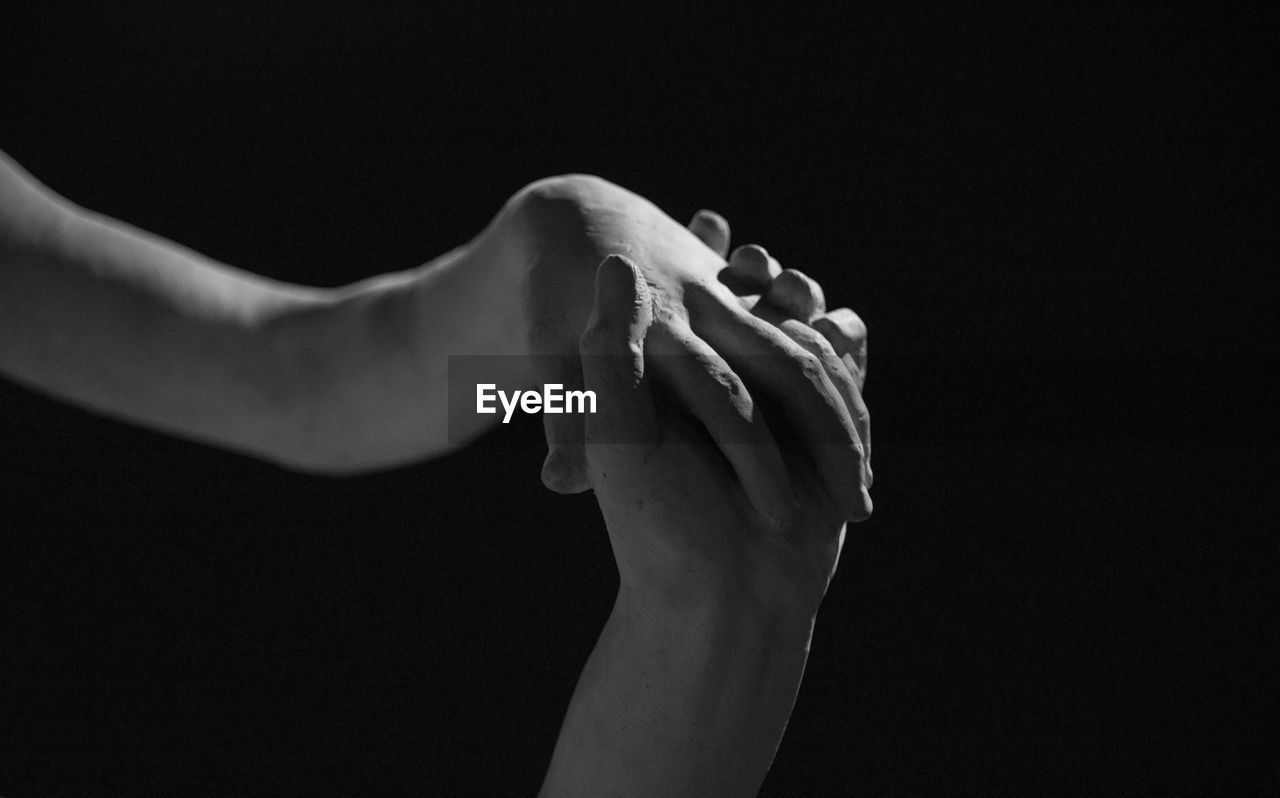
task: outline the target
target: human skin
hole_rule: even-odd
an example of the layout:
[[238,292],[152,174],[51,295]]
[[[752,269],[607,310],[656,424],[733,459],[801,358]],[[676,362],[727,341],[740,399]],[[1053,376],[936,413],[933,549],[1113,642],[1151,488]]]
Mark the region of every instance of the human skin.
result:
[[[699,214],[690,233],[645,200],[595,177],[567,176],[539,181],[514,194],[475,239],[413,270],[384,274],[341,288],[319,289],[273,281],[212,260],[183,247],[76,205],[44,186],[0,152],[0,372],[21,383],[104,414],[313,472],[351,474],[437,456],[485,430],[494,419],[472,415],[467,427],[448,429],[447,375],[449,355],[519,355],[501,361],[515,371],[498,376],[506,384],[528,390],[546,382],[580,383],[580,376],[539,372],[528,354],[576,355],[576,342],[590,308],[593,269],[605,251],[634,252],[657,290],[679,304],[683,284],[725,272],[749,273],[760,252],[743,248],[726,268],[727,226],[713,214]],[[549,485],[568,492],[584,489],[580,419],[547,428],[553,452],[543,473]],[[770,280],[746,281],[768,295]],[[804,308],[804,292],[795,289],[792,304]]]
[[[847,309],[826,314],[822,291],[816,282],[796,270],[783,270],[760,246],[739,247],[726,263],[721,252],[706,246],[649,201],[598,177],[571,175],[531,184],[524,192],[525,219],[531,231],[533,261],[529,269],[531,290],[526,292],[530,352],[535,355],[560,355],[575,348],[592,306],[595,268],[610,253],[625,254],[640,269],[656,302],[717,348],[728,341],[755,341],[759,318],[781,326],[803,345],[768,352],[785,360],[797,361],[803,349],[820,350],[828,372],[835,375],[836,347],[856,349],[856,342],[843,340],[850,332],[865,342],[865,330],[829,323],[830,341],[811,326],[828,317],[857,316]],[[587,485],[582,449],[583,425],[576,417],[546,415],[544,421],[550,451],[543,475],[548,487],[565,492],[583,491]],[[583,376],[574,358],[552,358],[544,379],[578,389]],[[864,405],[848,405],[862,432],[861,439],[869,441],[869,416]],[[697,361],[697,353],[678,343],[667,354]],[[832,485],[846,478],[827,467],[824,475]],[[769,481],[762,473],[746,481],[749,488]],[[861,403],[860,393],[852,392],[850,402]],[[753,314],[739,312],[751,307]]]
[[[843,546],[848,503],[820,476],[822,458],[814,449],[832,444],[808,440],[782,447],[769,436],[769,420],[756,401],[769,395],[777,412],[788,417],[823,414],[814,427],[842,430],[846,440],[857,441],[857,430],[830,380],[815,380],[814,362],[789,368],[783,361],[770,379],[741,365],[746,346],[724,345],[725,358],[707,352],[712,380],[696,370],[661,369],[653,355],[696,333],[652,291],[640,269],[626,258],[610,256],[599,265],[594,312],[580,343],[586,387],[597,392],[600,410],[585,425],[589,480],[604,515],[621,581],[614,607],[574,692],[541,793],[545,796],[746,796],[758,791],[781,738],[803,674],[815,618]],[[763,513],[743,484],[744,456],[775,475],[784,502],[779,513]],[[707,439],[700,427],[711,429],[727,417],[761,434],[737,456]],[[762,323],[752,333],[783,348],[789,343],[781,331]],[[855,475],[863,449],[839,447]],[[662,397],[690,398],[683,413]]]
[[[766,770],[798,686],[813,615],[830,573],[821,557],[815,568],[807,547],[778,548],[776,561],[727,545],[726,530],[767,530],[776,542],[814,511],[854,521],[869,515],[868,420],[848,353],[864,352],[865,330],[826,310],[818,284],[778,265],[759,247],[742,247],[725,260],[728,226],[712,214],[700,214],[688,231],[644,199],[599,178],[577,175],[539,181],[515,194],[476,239],[421,267],[328,291],[285,284],[250,275],[68,202],[0,158],[0,371],[30,386],[107,414],[307,470],[344,474],[432,456],[450,448],[446,375],[449,354],[520,355],[500,363],[529,364],[499,380],[527,389],[544,382],[583,385],[582,334],[595,303],[596,268],[605,253],[628,253],[660,322],[651,345],[664,356],[652,376],[664,381],[680,407],[720,441],[719,450],[673,418],[663,422],[699,443],[669,450],[647,468],[629,462],[605,479],[606,446],[590,458],[581,419],[547,425],[551,450],[543,479],[560,491],[595,488],[606,516],[623,580],[615,610],[572,702],[547,782],[550,795],[558,784],[648,784],[661,794],[682,794],[700,768],[709,794],[743,794]],[[584,746],[581,726],[630,718],[653,735],[672,733],[733,767],[724,772],[679,750],[622,744],[601,752]],[[806,447],[799,453],[780,449],[741,384],[777,398]],[[658,494],[670,496],[671,513],[631,518],[617,509]],[[628,716],[620,705],[643,680],[654,687],[646,715]],[[477,416],[473,429],[453,431],[455,440],[480,433],[492,420]],[[657,539],[668,556],[644,558],[647,543]],[[539,371],[530,355],[551,355],[549,370]],[[671,720],[697,722],[696,741],[690,728],[663,726]],[[713,545],[687,545],[699,529]],[[758,372],[762,361],[778,365],[778,374]],[[608,312],[626,319],[630,304]]]

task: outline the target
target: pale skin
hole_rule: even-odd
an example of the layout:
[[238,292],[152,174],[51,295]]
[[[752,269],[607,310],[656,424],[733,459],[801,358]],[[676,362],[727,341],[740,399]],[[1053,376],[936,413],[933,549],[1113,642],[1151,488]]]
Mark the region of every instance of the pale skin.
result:
[[[788,719],[805,667],[814,620],[842,548],[848,511],[866,491],[834,496],[820,474],[825,462],[818,448],[830,446],[858,474],[862,448],[806,439],[783,448],[774,439],[754,400],[768,393],[787,417],[815,416],[813,427],[853,443],[859,437],[837,387],[821,372],[797,366],[767,380],[743,361],[751,335],[725,347],[725,358],[707,350],[710,378],[694,369],[662,368],[648,355],[695,337],[684,319],[651,291],[638,267],[623,257],[607,257],[598,270],[595,311],[581,341],[586,386],[599,394],[602,411],[587,418],[585,433],[589,478],[604,515],[621,580],[613,611],[577,685],[543,788],[544,796],[662,795],[738,796],[755,794],[765,776]],[[725,423],[756,427],[755,440],[734,452],[709,446],[697,423],[708,429]],[[761,507],[745,480],[754,468],[777,478],[776,503]],[[656,397],[659,383],[679,397],[697,396],[681,414]],[[763,323],[753,333],[784,348],[790,339]],[[749,389],[738,380],[731,365],[744,363]],[[616,443],[620,433],[632,443]]]
[[[585,379],[576,354],[595,301],[596,266],[610,253],[626,254],[646,281],[645,291],[663,318],[654,347],[705,365],[663,377],[685,408],[712,430],[727,429],[753,443],[721,449],[734,471],[735,496],[774,529],[794,522],[796,493],[817,496],[840,517],[858,521],[870,512],[869,423],[860,394],[865,371],[865,327],[850,310],[826,311],[820,286],[752,246],[728,252],[729,228],[718,215],[701,211],[686,230],[644,199],[598,178],[576,175],[539,181],[516,193],[474,240],[421,266],[334,290],[278,283],[222,264],[170,242],[75,205],[44,186],[0,152],[0,373],[26,385],[104,414],[316,473],[356,473],[436,456],[449,450],[445,372],[449,354],[565,355],[545,374],[530,366],[506,379],[524,388],[552,381],[581,386]],[[760,385],[764,391],[791,390],[801,402],[788,407],[803,438],[836,444],[808,447],[813,471],[800,469],[768,440],[764,424],[746,425],[717,392],[734,371],[705,357],[705,348],[744,369],[760,346],[795,365],[787,384]],[[601,492],[580,417],[557,417],[547,424],[549,452],[542,476],[549,487],[566,493],[596,487],[617,552],[618,524]],[[749,729],[730,717],[703,738],[707,749],[724,751],[750,736],[754,753],[775,747],[791,703],[765,729]],[[726,623],[716,645],[759,654],[759,617]],[[778,614],[769,629],[801,630],[806,643],[813,616],[803,601]],[[638,661],[632,649],[597,649],[588,668]],[[658,772],[684,773],[666,751],[636,748]],[[649,533],[678,539],[679,527],[650,518]],[[553,768],[575,761],[562,736]],[[680,465],[705,482],[705,463],[692,458]],[[637,487],[661,485],[657,475],[636,472]],[[480,434],[493,420],[478,417],[463,439]],[[581,717],[582,703],[575,695],[569,718]],[[681,625],[689,617],[685,606],[670,618]],[[724,582],[709,576],[705,588],[718,591]],[[546,795],[562,794],[549,774]],[[672,687],[692,697],[698,684]]]

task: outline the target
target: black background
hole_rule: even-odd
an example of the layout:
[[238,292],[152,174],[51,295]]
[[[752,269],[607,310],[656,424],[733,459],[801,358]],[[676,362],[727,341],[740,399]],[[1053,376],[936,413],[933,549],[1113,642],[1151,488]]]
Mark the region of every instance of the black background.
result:
[[[1273,179],[1263,158],[1277,137],[1263,115],[1276,98],[1275,17],[1175,6],[1014,9],[970,5],[692,9],[666,14],[583,5],[480,3],[239,5],[170,3],[7,10],[0,31],[0,148],[68,198],[254,272],[328,286],[417,264],[470,238],[522,184],[569,170],[599,174],[645,195],[682,222],[703,206],[726,215],[739,242],[758,241],[861,313],[870,326],[877,514],[852,532],[817,628],[809,671],[764,795],[1233,793],[1260,776],[1276,787],[1272,637],[1277,543],[1271,528],[1276,441],[1256,422],[1276,360]],[[515,424],[444,460],[348,480],[319,479],[97,418],[6,383],[0,388],[0,795],[533,794],[578,672],[607,614],[616,578],[594,500],[550,495],[537,479],[543,451],[538,423]]]

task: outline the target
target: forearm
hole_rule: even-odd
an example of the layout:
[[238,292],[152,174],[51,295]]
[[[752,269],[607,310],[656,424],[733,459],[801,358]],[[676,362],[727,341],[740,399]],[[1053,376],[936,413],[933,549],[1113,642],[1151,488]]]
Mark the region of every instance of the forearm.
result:
[[40,390],[109,415],[303,468],[337,472],[380,467],[434,454],[447,448],[444,375],[448,354],[484,354],[502,340],[522,340],[518,304],[505,308],[494,297],[515,297],[515,291],[490,291],[495,281],[513,279],[519,267],[513,235],[488,234],[428,265],[340,289],[324,290],[284,284],[242,272],[120,222],[76,207],[43,187],[0,153],[0,373]]
[[318,469],[341,472],[383,467],[436,456],[463,443],[493,425],[495,417],[461,414],[450,430],[448,369],[450,356],[508,355],[495,360],[498,381],[524,389],[534,382],[525,344],[526,323],[518,287],[525,265],[525,248],[515,220],[516,205],[510,201],[477,239],[416,269],[380,276],[330,293],[329,301],[317,307],[302,306],[274,317],[267,337],[277,349],[293,396],[292,409]]
[[542,180],[515,194],[476,239],[429,264],[338,289],[324,290],[280,283],[232,268],[126,224],[77,207],[40,185],[0,152],[0,372],[32,387],[105,414],[304,469],[338,473],[380,468],[436,455],[484,430],[493,417],[468,416],[465,428],[449,430],[447,370],[449,356],[503,354],[495,381],[530,388],[536,376],[528,354],[571,356],[586,321],[595,266],[609,252],[653,255],[683,262],[691,252],[713,273],[724,262],[702,245],[662,249],[693,235],[641,197],[600,179],[579,175]]
[[276,284],[234,271],[144,232],[74,206],[35,183],[9,164],[0,165],[0,372],[30,386],[97,411],[192,437],[243,447],[256,440],[265,450],[271,447],[273,403],[282,397],[270,347],[263,345],[264,331],[273,315],[292,307],[321,304],[324,293]]
[[542,791],[543,796],[747,796],[756,794],[772,761],[794,703],[807,656],[811,618],[781,616],[757,602],[731,597],[697,612],[656,610],[623,588],[575,690]]

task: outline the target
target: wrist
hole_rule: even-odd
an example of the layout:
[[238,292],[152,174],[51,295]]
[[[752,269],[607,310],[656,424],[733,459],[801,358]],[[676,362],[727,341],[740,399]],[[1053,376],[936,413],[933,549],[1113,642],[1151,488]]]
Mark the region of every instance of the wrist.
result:
[[520,292],[525,254],[511,203],[507,203],[481,233],[468,243],[414,269],[411,293],[412,317],[417,324],[411,336],[429,357],[446,357],[450,355],[525,355],[523,330],[527,324]]
[[644,213],[639,197],[612,183],[589,175],[573,174],[547,178],[527,185],[513,198],[514,220],[523,256],[519,277],[530,351],[539,355],[572,353],[576,359],[579,341],[593,307],[596,270],[604,256],[620,252],[633,254],[642,237],[636,227]]
[[693,588],[660,589],[624,584],[619,587],[618,603],[630,611],[635,623],[647,627],[654,635],[686,640],[695,638],[708,647],[726,650],[808,651],[817,611],[816,604],[800,598],[802,591],[775,590],[746,579],[707,580]]
[[754,614],[735,602],[700,605],[700,613],[685,605],[676,613],[652,596],[624,585],[575,689],[541,795],[610,795],[626,784],[628,794],[747,795],[756,793],[772,760],[794,702],[807,658],[806,648],[784,648],[761,632]]
[[526,333],[529,323],[522,294],[529,253],[520,218],[520,194],[512,197],[472,241],[415,269],[407,293],[406,317],[409,321],[407,337],[423,370],[439,385],[446,384],[450,357],[482,357],[492,360],[485,367],[497,370],[495,381],[525,388],[532,384]]

